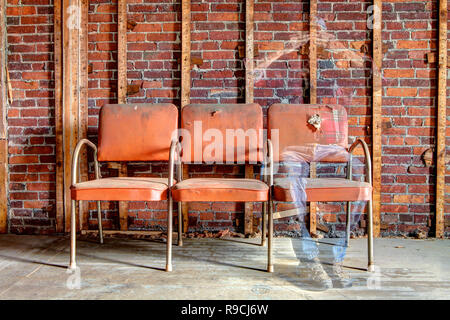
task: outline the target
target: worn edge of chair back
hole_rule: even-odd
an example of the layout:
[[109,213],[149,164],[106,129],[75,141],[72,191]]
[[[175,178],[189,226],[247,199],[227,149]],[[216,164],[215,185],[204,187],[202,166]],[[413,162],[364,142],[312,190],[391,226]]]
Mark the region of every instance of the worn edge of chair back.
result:
[[[255,103],[248,104],[190,104],[184,107],[181,113],[181,143],[183,147],[182,161],[186,163],[201,163],[254,164],[262,162],[264,132],[263,134],[263,114],[261,106]],[[220,151],[220,145],[216,144],[216,141],[222,143],[222,148]],[[184,135],[190,136],[187,139]]]
[[98,161],[168,161],[171,142],[175,136],[178,128],[178,110],[176,106],[168,103],[158,104],[108,104],[103,106],[100,111],[99,119],[98,142]]
[[274,161],[285,161],[287,157],[292,160],[297,157],[303,159],[307,162],[334,162],[339,163],[348,161],[348,122],[346,109],[342,105],[320,104],[275,104],[269,107],[267,123],[268,137],[272,142],[274,146]]

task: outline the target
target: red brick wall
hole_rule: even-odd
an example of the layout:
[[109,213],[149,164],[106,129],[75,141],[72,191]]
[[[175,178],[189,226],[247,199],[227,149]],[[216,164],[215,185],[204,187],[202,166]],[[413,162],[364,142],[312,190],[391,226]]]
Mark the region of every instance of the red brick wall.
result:
[[[383,57],[383,110],[382,233],[388,235],[413,233],[418,228],[427,230],[434,213],[434,166],[425,168],[420,155],[435,144],[436,65],[426,65],[425,53],[436,51],[437,1],[385,1],[383,8],[383,40],[386,51]],[[8,0],[7,17],[8,29],[8,63],[14,91],[14,102],[8,111],[10,158],[10,231],[20,233],[54,233],[55,217],[55,166],[53,78],[53,3],[49,0]],[[318,6],[319,30],[319,44],[324,50],[318,61],[318,102],[343,104],[348,109],[350,138],[363,137],[370,143],[371,125],[371,31],[367,26],[371,1],[321,1]],[[308,40],[309,1],[257,1],[255,5],[255,39],[258,47],[255,100],[265,108],[274,102],[296,103],[309,102],[309,74],[308,57],[300,52]],[[192,56],[202,58],[204,62],[192,71],[192,102],[207,103],[244,102],[244,61],[239,56],[238,46],[245,46],[245,0],[192,0]],[[137,22],[135,29],[128,32],[128,82],[142,86],[140,92],[128,98],[128,102],[170,102],[180,105],[180,54],[181,26],[180,1],[169,0],[151,1],[133,0],[128,3],[128,19]],[[89,76],[89,136],[95,141],[97,132],[97,115],[102,104],[116,102],[117,56],[117,5],[115,0],[91,0],[89,10],[89,61],[92,65],[92,72]],[[191,203],[190,208],[190,230],[230,228],[240,230],[242,226],[243,205],[226,203]],[[165,228],[165,203],[130,203],[129,228]],[[320,221],[330,227],[333,233],[342,231],[345,214],[345,203],[320,204]],[[243,173],[243,169],[224,166],[191,166],[192,176],[235,176]],[[133,175],[160,175],[167,170],[165,165],[131,164],[128,171]],[[118,222],[116,203],[103,203],[106,227],[116,229]],[[294,233],[299,229],[295,218],[278,220],[275,227],[278,232]],[[320,166],[318,170],[320,176],[345,175],[343,166]],[[448,236],[450,208],[447,204],[446,231]],[[291,208],[290,204],[279,203],[277,209]],[[103,175],[114,175],[113,171],[103,167]],[[360,44],[366,44],[369,51],[361,52]],[[236,218],[242,223],[237,227]],[[91,224],[95,227],[94,215]]]
[[8,63],[14,96],[14,103],[9,107],[8,114],[9,154],[10,206],[9,224],[11,232],[24,233],[50,233],[55,231],[55,147],[54,124],[54,101],[53,90],[54,86],[53,65],[53,7],[50,0],[8,0],[7,5],[7,19]]

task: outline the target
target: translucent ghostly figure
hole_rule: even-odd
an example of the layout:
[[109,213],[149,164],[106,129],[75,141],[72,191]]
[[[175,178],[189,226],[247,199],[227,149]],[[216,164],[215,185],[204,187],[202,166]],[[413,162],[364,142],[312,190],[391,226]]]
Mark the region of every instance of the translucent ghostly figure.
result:
[[[286,148],[282,153],[283,165],[285,173],[289,181],[291,196],[298,212],[298,219],[300,223],[302,241],[300,243],[300,247],[298,241],[292,241],[294,250],[299,260],[312,260],[319,256],[319,248],[317,242],[311,238],[305,223],[307,212],[307,207],[306,190],[310,169],[310,163],[315,162],[320,163],[322,159],[331,158],[337,154],[341,155],[346,154],[350,156],[345,148],[335,145],[322,145],[312,144],[310,145]],[[338,238],[333,242],[332,253],[333,263],[340,263],[344,260],[346,252],[347,242],[346,232],[337,230],[331,234]],[[353,205],[351,209],[350,217],[355,216],[351,221],[356,225],[359,220],[361,207]],[[353,165],[357,170],[361,164],[357,159],[353,159]]]

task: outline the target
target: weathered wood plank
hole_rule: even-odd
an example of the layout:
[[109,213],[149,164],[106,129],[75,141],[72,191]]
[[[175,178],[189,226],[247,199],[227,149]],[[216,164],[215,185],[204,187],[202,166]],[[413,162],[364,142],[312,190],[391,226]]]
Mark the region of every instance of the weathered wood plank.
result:
[[[127,0],[119,0],[118,3],[118,87],[117,97],[120,104],[126,103],[127,91]],[[118,203],[119,213],[119,218],[120,230],[128,230],[128,208],[129,210],[128,202],[121,201]],[[126,163],[120,163],[118,174],[119,177],[125,177],[128,175]]]
[[[129,210],[128,202],[124,201],[119,201],[119,216],[120,230],[128,230],[128,208]],[[127,163],[123,161],[120,165],[118,175],[120,177],[126,177],[128,176]]]
[[[191,0],[182,0],[182,29],[181,33],[182,41],[181,74],[181,108],[182,108],[190,103],[191,79]],[[183,219],[183,232],[188,232],[189,210],[188,203],[182,203],[181,207]],[[182,171],[182,179],[189,179],[189,166],[184,163]]]
[[[253,234],[252,233],[257,230],[253,230],[254,221],[253,210],[254,209],[253,202],[246,202],[245,204],[244,219],[244,234],[247,235]],[[254,169],[253,165],[246,165],[245,168],[245,178],[252,179],[254,178]]]
[[6,43],[7,45],[6,36],[6,20],[5,22],[6,14],[6,0],[0,0],[0,139],[6,138],[7,134],[6,116],[7,112],[7,85],[6,81],[7,77],[6,70],[7,70],[6,49]]
[[447,29],[448,19],[447,0],[439,0],[439,34],[438,45],[439,55],[438,78],[437,121],[437,139],[436,150],[437,154],[436,177],[436,202],[435,233],[437,238],[444,237],[445,225],[444,215],[445,201],[445,176],[446,134],[446,130],[447,92],[447,63],[448,59],[447,55],[448,51],[447,44]]
[[63,99],[63,90],[62,88],[63,82],[62,51],[62,0],[55,0],[54,5],[54,57],[55,101],[55,146],[56,161],[56,232],[60,233],[64,231],[64,191],[63,140]]
[[[315,202],[310,202],[309,209],[310,216],[309,219],[309,230],[310,234],[312,234],[316,233],[317,229],[317,203]],[[311,164],[310,162],[310,176],[311,178],[315,178],[317,177],[316,168],[316,162],[312,162]]]
[[381,159],[382,151],[381,130],[382,116],[381,112],[382,102],[382,80],[381,76],[382,56],[382,42],[381,31],[382,11],[381,13],[382,4],[382,0],[374,0],[374,4],[373,43],[373,60],[372,65],[373,87],[372,126],[372,136],[373,180],[373,233],[375,237],[379,237],[380,231],[381,195]]
[[309,25],[310,29],[309,58],[310,86],[310,104],[317,104],[317,0],[311,0],[310,2]]
[[6,122],[7,106],[6,61],[6,0],[0,0],[0,233],[7,233],[8,202],[7,196],[8,192],[8,153],[7,128]]
[[[63,120],[62,132],[63,136],[63,156],[64,178],[64,209],[65,229],[66,233],[70,231],[70,226],[71,208],[70,204],[71,200],[70,192],[72,155],[78,140],[85,137],[83,128],[87,115],[86,111],[82,110],[84,97],[81,96],[82,88],[87,87],[87,77],[82,75],[87,72],[87,48],[84,44],[86,43],[88,30],[83,25],[87,16],[88,2],[83,0],[63,0],[63,18],[62,22],[63,52]],[[86,162],[85,158],[79,162]],[[85,165],[81,165],[81,170]]]
[[[188,203],[184,202],[181,207],[183,219],[183,232],[186,233],[188,232],[189,222],[189,210]],[[185,180],[189,178],[189,170],[188,165],[184,164],[182,166],[182,179]]]
[[[78,140],[84,137],[87,137],[88,123],[88,14],[89,0],[81,0],[80,32],[79,37],[80,38],[79,75],[79,123],[79,135]],[[79,209],[80,229],[88,229],[88,223],[89,213],[88,202],[82,200],[79,204]],[[87,156],[88,150],[84,147],[80,154],[80,181],[88,181],[88,158]]]
[[127,85],[127,0],[118,0],[118,64],[118,93],[117,91],[118,103],[121,104],[126,103]]
[[182,39],[182,43],[181,74],[181,107],[183,107],[190,103],[191,77],[191,0],[182,0]]
[[7,139],[0,139],[0,233],[7,233],[8,229],[8,143]]
[[245,84],[246,82],[245,91],[245,99],[246,103],[254,103],[254,0],[246,0],[246,46],[245,69]]
[[[254,103],[254,0],[246,0],[246,39],[245,43],[246,47],[245,64],[245,103]],[[244,218],[244,235],[250,235],[253,231],[253,203],[250,202],[245,203]],[[254,171],[253,165],[247,164],[245,167],[245,178],[254,178]]]
[[[317,0],[310,0],[309,26],[310,30],[309,47],[309,69],[310,77],[309,81],[310,85],[310,104],[317,104]],[[310,233],[316,233],[316,223],[317,207],[315,202],[311,202],[309,208],[310,221],[309,230]],[[316,163],[312,162],[310,165],[310,177],[315,179],[316,175]]]

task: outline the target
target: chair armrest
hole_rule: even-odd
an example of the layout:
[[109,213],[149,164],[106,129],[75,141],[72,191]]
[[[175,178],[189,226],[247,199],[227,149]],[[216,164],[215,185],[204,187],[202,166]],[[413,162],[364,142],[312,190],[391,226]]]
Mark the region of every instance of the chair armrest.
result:
[[[169,161],[169,178],[168,184],[169,188],[173,186],[174,176],[175,172],[177,177],[177,182],[180,182],[182,178],[181,173],[181,155],[180,157],[181,146],[180,142],[176,140],[172,140],[170,148]],[[176,171],[175,168],[175,162],[176,164]]]
[[365,141],[360,138],[357,138],[347,151],[350,153],[348,172],[347,178],[351,180],[352,178],[352,154],[354,150],[359,144],[362,145],[364,151],[365,159],[366,171],[367,169],[366,176],[366,182],[368,182],[371,186],[372,184],[372,174],[371,161],[369,149]]
[[84,145],[86,145],[92,149],[94,150],[95,175],[96,179],[100,179],[101,175],[100,174],[99,166],[97,158],[97,148],[95,144],[90,141],[86,139],[81,139],[77,144],[74,151],[72,161],[72,185],[73,185],[78,182],[77,181],[77,166],[81,149]]

